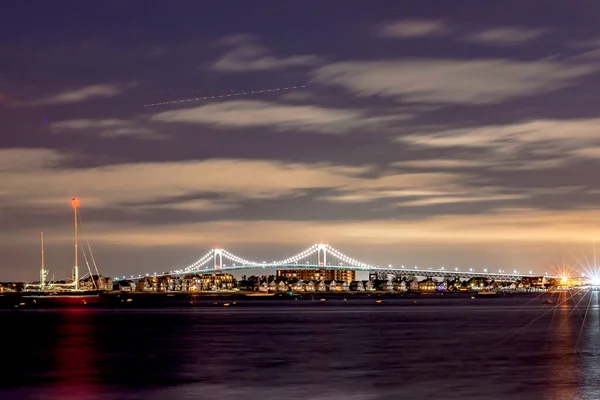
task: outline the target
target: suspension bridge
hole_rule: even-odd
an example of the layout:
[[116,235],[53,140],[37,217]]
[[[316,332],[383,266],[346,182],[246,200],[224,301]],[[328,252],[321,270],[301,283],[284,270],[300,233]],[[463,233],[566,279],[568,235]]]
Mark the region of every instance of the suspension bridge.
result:
[[[456,267],[450,268],[442,267],[396,266],[392,265],[384,266],[368,264],[348,256],[327,244],[319,243],[311,246],[305,250],[295,255],[285,259],[276,261],[255,261],[246,259],[233,254],[225,249],[217,247],[212,249],[202,257],[185,268],[159,273],[149,273],[142,275],[123,276],[122,279],[133,279],[154,276],[217,273],[250,269],[319,269],[364,271],[376,276],[382,277],[392,275],[399,276],[412,276],[468,279],[480,277],[500,281],[518,281],[525,277],[533,277],[532,270],[525,273],[515,270],[509,271],[501,269],[493,271],[486,268],[479,270],[473,268],[463,269]],[[545,274],[545,278],[553,278],[553,276]]]

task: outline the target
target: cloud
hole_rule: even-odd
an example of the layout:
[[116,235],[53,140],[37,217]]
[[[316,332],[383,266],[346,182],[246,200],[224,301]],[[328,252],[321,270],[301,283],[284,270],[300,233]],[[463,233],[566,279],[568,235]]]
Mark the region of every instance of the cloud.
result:
[[394,38],[408,38],[425,37],[438,36],[448,32],[449,30],[442,21],[430,20],[401,20],[403,21],[389,22],[381,25],[378,30],[380,36]]
[[465,40],[477,43],[497,45],[511,45],[524,43],[538,38],[548,33],[548,29],[536,29],[520,27],[502,27],[500,28],[494,28],[481,31],[470,34],[465,37]]
[[[23,173],[35,172],[47,168],[55,167],[66,161],[69,157],[54,150],[39,148],[6,148],[0,150],[0,173],[12,172]],[[2,192],[2,188],[0,188],[0,193]]]
[[416,188],[412,188],[408,189],[399,189],[391,190],[387,189],[379,190],[375,190],[345,191],[341,190],[334,194],[327,196],[321,197],[320,200],[337,203],[365,203],[377,200],[384,199],[405,198],[420,197],[441,196],[446,194],[446,192]]
[[144,127],[135,122],[119,119],[76,119],[54,122],[50,124],[51,131],[55,133],[80,133],[87,134],[91,133],[106,138],[113,138],[126,136],[130,136],[145,139],[160,139],[166,137],[159,134],[150,128]]
[[83,87],[66,90],[50,96],[26,103],[29,105],[56,105],[77,103],[81,103],[92,99],[113,97],[122,93],[122,89],[119,85],[103,84],[96,85],[91,85]]
[[265,47],[259,44],[256,38],[250,35],[233,35],[225,38],[219,41],[220,44],[233,47],[229,51],[222,56],[219,60],[212,65],[212,69],[224,72],[257,71],[262,71],[280,69],[291,67],[306,66],[311,66],[318,62],[318,57],[311,55],[298,55],[283,57],[278,57],[270,54],[269,50]]
[[280,100],[296,102],[304,102],[310,99],[315,96],[311,93],[307,91],[290,91],[285,93],[279,97]]
[[550,92],[569,85],[573,79],[592,73],[597,69],[589,65],[572,65],[549,61],[517,61],[505,59],[486,59],[473,61],[438,59],[401,59],[393,61],[376,61],[370,62],[356,61],[330,64],[313,70],[314,80],[322,84],[340,86],[360,96],[373,96],[394,97],[403,101],[458,104],[479,104],[496,103],[513,98]]
[[584,60],[593,60],[600,59],[600,39],[596,39],[594,40],[590,40],[582,41],[572,44],[571,47],[578,50],[584,49],[585,51],[581,53],[574,56],[575,59]]
[[[192,212],[209,212],[234,208],[246,200],[282,199],[295,197],[316,189],[326,190],[330,194],[318,200],[337,203],[367,202],[382,199],[410,199],[446,196],[464,196],[470,185],[468,175],[444,173],[390,173],[374,177],[371,166],[355,167],[322,163],[311,164],[225,159],[201,161],[122,164],[91,168],[71,168],[67,166],[69,157],[54,151],[15,149],[0,153],[4,160],[20,160],[17,165],[7,164],[0,172],[3,184],[0,201],[4,206],[23,207],[51,207],[64,205],[75,194],[87,208],[119,208],[139,212],[162,210],[180,210]],[[481,185],[477,189],[480,196],[497,194],[495,189]],[[206,193],[213,194],[208,199]]]
[[[284,197],[310,189],[335,187],[361,180],[356,176],[369,170],[358,167],[333,166],[325,164],[303,164],[227,159],[187,162],[142,163],[122,164],[93,168],[70,168],[65,165],[69,158],[51,150],[12,149],[0,151],[0,178],[2,182],[0,201],[4,206],[59,206],[76,194],[87,208],[131,207],[131,209],[154,207],[167,207],[170,203],[181,209],[207,208],[207,202],[199,202],[194,196],[198,193],[217,193],[225,196],[225,203],[249,199],[270,199]],[[216,207],[220,207],[224,200],[220,198],[214,200]],[[59,162],[63,162],[61,168],[50,168]]]
[[[469,180],[472,175],[461,173],[453,173],[440,171],[432,172],[418,172],[392,173],[378,177],[357,181],[338,187],[334,193],[321,198],[321,200],[337,203],[366,203],[378,200],[400,199],[405,202],[403,206],[410,206],[409,200],[421,200],[453,196],[462,196],[471,189]],[[476,188],[480,194],[494,194],[498,188],[486,187],[482,185]]]
[[469,169],[486,169],[500,171],[535,170],[563,168],[567,164],[582,158],[596,158],[600,144],[597,127],[600,123],[600,119],[578,119],[574,120],[537,120],[505,125],[496,125],[441,131],[430,133],[420,133],[398,137],[397,141],[419,148],[467,148],[474,149],[472,158],[467,159],[443,159],[400,161],[392,164],[393,167],[426,169],[424,170]]
[[427,169],[451,169],[474,168],[480,167],[486,165],[483,160],[475,160],[471,159],[467,160],[463,159],[421,159],[417,160],[398,161],[391,164],[392,167]]
[[440,196],[408,201],[398,203],[398,205],[403,206],[416,207],[453,204],[476,203],[520,199],[528,197],[523,194],[516,194],[514,195],[502,195],[480,196]]
[[348,129],[367,126],[376,126],[390,121],[409,117],[405,115],[383,117],[371,117],[361,110],[343,109],[332,109],[309,105],[288,105],[259,101],[251,101],[239,100],[205,105],[193,108],[161,112],[152,117],[153,121],[186,123],[191,124],[203,124],[224,127],[274,127],[282,130],[291,129],[312,130],[317,132],[334,133],[341,133]]
[[[486,215],[461,215],[433,216],[427,219],[402,221],[378,220],[354,221],[216,221],[212,222],[172,224],[167,227],[135,223],[94,223],[94,228],[88,235],[90,242],[132,247],[155,247],[192,246],[196,248],[201,244],[208,247],[216,243],[235,253],[236,246],[261,245],[268,243],[276,243],[280,246],[290,245],[307,247],[320,241],[328,242],[351,256],[360,257],[344,246],[362,246],[422,244],[453,245],[460,243],[501,245],[501,242],[512,243],[585,243],[600,239],[597,227],[600,223],[600,212],[595,210],[559,211],[541,211],[529,209],[505,209]],[[72,240],[68,232],[57,232],[49,237],[62,236],[61,240],[66,242]],[[5,234],[2,240],[12,244],[19,238]],[[198,257],[208,250],[203,248],[198,251]],[[370,257],[361,257],[368,263]],[[36,232],[32,230],[31,236],[35,237]]]
[[165,203],[135,205],[135,212],[144,212],[162,210],[179,210],[193,212],[210,212],[227,210],[236,208],[237,204],[233,202],[222,201],[218,201],[210,199],[198,199],[173,201],[173,199],[166,199]]
[[507,145],[515,144],[519,146],[536,143],[557,146],[562,150],[579,148],[600,140],[598,136],[598,126],[600,118],[593,119],[555,120],[536,120],[506,125],[495,125],[462,129],[456,129],[428,134],[409,135],[397,138],[399,141],[415,145],[431,147],[503,147],[507,149]]
[[465,170],[469,171],[485,169],[496,171],[535,170],[552,169],[563,167],[569,158],[569,154],[558,157],[553,153],[550,159],[533,159],[529,158],[521,159],[517,159],[506,157],[501,154],[496,155],[480,154],[480,158],[466,159],[431,159],[404,161],[395,162],[390,165],[394,167],[418,169],[419,171],[426,170],[442,171],[453,170]]
[[590,147],[585,147],[574,150],[570,153],[572,154],[579,157],[594,159],[600,159],[600,146],[592,146]]

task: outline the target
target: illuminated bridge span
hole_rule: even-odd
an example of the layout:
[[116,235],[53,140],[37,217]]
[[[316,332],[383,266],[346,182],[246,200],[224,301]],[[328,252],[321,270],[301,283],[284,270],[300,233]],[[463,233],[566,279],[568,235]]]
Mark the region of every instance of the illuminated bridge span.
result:
[[157,274],[146,274],[146,276],[178,275],[196,273],[209,273],[251,269],[317,269],[365,271],[382,277],[392,274],[398,276],[421,276],[431,278],[435,277],[468,279],[476,277],[488,278],[500,281],[513,281],[532,276],[532,271],[524,273],[515,270],[511,271],[500,270],[492,271],[487,269],[479,270],[471,268],[467,270],[456,268],[426,268],[415,266],[396,266],[390,265],[386,266],[372,265],[357,260],[346,255],[327,244],[314,244],[304,251],[286,259],[275,261],[253,261],[239,257],[222,248],[214,248],[195,262],[183,269]]

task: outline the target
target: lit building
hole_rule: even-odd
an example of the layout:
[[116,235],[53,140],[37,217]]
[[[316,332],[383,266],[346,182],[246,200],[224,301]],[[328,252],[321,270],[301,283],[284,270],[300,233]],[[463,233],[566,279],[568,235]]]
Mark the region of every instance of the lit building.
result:
[[85,278],[80,281],[80,288],[83,290],[112,290],[113,284],[112,279],[97,275],[93,275],[93,276]]
[[423,281],[418,283],[418,289],[422,291],[436,291],[438,288],[438,283],[436,282],[432,279],[427,279]]
[[166,291],[190,291],[194,292],[199,291],[207,291],[230,290],[234,289],[235,281],[232,275],[226,274],[205,274],[201,275],[186,275],[182,277],[167,277]]
[[294,278],[304,281],[341,281],[349,283],[356,280],[356,272],[351,270],[314,269],[301,269],[297,270],[277,270],[277,278],[295,279]]

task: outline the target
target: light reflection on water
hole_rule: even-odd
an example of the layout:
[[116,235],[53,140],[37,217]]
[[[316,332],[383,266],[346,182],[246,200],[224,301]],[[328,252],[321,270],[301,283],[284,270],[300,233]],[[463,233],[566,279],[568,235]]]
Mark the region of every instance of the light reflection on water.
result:
[[1,379],[0,398],[23,399],[255,399],[416,399],[441,397],[445,399],[600,399],[600,320],[598,316],[598,292],[586,297],[574,312],[574,301],[564,292],[554,305],[543,304],[543,300],[529,298],[461,300],[433,300],[414,307],[390,306],[317,305],[309,307],[295,307],[287,303],[263,308],[128,310],[65,310],[0,312],[3,329],[9,327],[4,355],[6,361],[2,371],[11,368]]

